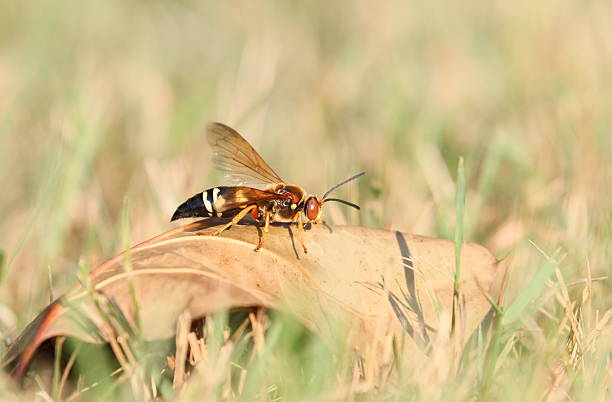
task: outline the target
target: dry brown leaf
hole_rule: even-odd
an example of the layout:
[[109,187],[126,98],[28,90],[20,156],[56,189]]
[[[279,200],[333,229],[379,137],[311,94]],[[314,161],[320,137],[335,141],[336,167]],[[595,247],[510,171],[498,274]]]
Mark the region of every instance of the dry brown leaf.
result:
[[[129,322],[134,322],[134,305],[130,290],[132,285],[136,295],[142,335],[146,340],[173,336],[177,317],[186,310],[194,319],[223,308],[259,306],[288,310],[313,330],[323,331],[330,316],[345,320],[353,327],[357,343],[369,342],[387,335],[407,331],[416,345],[423,346],[448,315],[436,313],[436,303],[445,313],[451,310],[454,266],[454,242],[403,233],[359,227],[315,225],[304,233],[309,254],[302,254],[295,229],[287,226],[272,226],[263,249],[254,253],[261,229],[251,225],[236,225],[218,237],[198,236],[198,232],[212,230],[211,223],[200,221],[163,234],[133,247],[127,256],[122,254],[102,264],[90,273],[89,280],[100,300],[110,300]],[[44,310],[24,331],[9,350],[6,359],[19,359],[15,376],[20,376],[39,345],[47,339],[60,335],[74,336],[89,342],[108,341],[116,329],[98,314],[90,292],[78,285]],[[481,288],[489,290],[497,273],[498,260],[482,246],[466,242],[462,251],[462,292],[464,300],[465,330],[469,332],[476,327],[490,308]],[[96,331],[84,324],[83,314],[97,327]]]

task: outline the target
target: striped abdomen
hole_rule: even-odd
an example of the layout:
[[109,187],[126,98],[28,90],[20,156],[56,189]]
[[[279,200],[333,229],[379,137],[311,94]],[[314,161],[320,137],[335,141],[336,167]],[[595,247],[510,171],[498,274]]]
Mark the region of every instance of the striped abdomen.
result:
[[171,219],[173,221],[180,218],[199,217],[229,217],[235,214],[239,211],[251,205],[257,204],[263,206],[271,200],[291,200],[292,196],[287,192],[281,194],[271,191],[239,186],[222,186],[212,188],[195,195],[187,200],[178,207]]
[[182,218],[195,217],[222,217],[224,212],[228,210],[224,208],[223,202],[217,202],[223,200],[223,194],[227,192],[227,187],[214,187],[197,194],[188,199],[177,208],[172,217],[171,221]]

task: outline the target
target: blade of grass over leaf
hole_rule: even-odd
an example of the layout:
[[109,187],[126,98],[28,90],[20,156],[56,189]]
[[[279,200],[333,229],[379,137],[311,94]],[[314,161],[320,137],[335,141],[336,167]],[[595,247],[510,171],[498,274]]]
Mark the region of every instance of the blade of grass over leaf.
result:
[[49,265],[47,270],[48,272],[48,285],[49,299],[49,303],[50,303],[55,299],[54,295],[53,286],[53,276],[52,271],[50,266]]
[[464,230],[465,191],[465,183],[464,162],[463,157],[460,157],[458,162],[455,207],[456,216],[455,237],[455,269],[453,285],[453,297],[452,318],[451,331],[454,331],[457,319],[457,316],[461,316],[460,290],[461,272],[461,257],[463,244]]
[[129,198],[124,197],[123,203],[122,226],[121,224],[122,232],[122,242],[125,258],[124,262],[126,271],[128,275],[131,302],[134,313],[135,329],[136,333],[140,327],[140,310],[136,290],[132,276],[129,275],[132,271],[130,232]]
[[3,250],[1,248],[0,251],[0,282],[1,284],[4,278],[6,268],[4,264],[5,262],[5,254]]

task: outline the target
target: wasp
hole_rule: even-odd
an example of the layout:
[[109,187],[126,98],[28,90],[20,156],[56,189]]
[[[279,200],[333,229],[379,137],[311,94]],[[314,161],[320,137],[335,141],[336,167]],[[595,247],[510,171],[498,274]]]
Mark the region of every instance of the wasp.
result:
[[298,185],[288,184],[278,176],[247,141],[235,130],[221,123],[214,122],[208,125],[206,131],[207,139],[213,151],[213,164],[225,174],[226,179],[236,185],[210,188],[193,196],[178,206],[170,221],[185,218],[195,217],[214,218],[231,218],[231,220],[212,233],[203,235],[217,236],[234,224],[238,223],[249,214],[255,221],[265,223],[255,252],[262,248],[271,222],[297,223],[299,240],[305,254],[307,250],[303,240],[304,223],[316,224],[321,222],[323,205],[327,202],[336,201],[359,210],[359,206],[348,201],[336,198],[328,198],[329,194],[339,187],[365,174],[361,172],[337,184],[327,191],[321,198],[315,195],[308,195],[304,189]]

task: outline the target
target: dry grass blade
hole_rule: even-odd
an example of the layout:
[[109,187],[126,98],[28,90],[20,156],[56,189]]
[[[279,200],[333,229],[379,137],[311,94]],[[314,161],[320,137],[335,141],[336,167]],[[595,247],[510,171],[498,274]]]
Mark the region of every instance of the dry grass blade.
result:
[[188,337],[191,324],[191,315],[188,310],[180,315],[177,320],[176,339],[176,351],[174,377],[173,385],[175,389],[179,389],[182,387],[185,377],[185,364],[187,356],[188,346]]

